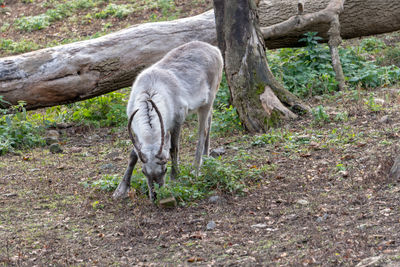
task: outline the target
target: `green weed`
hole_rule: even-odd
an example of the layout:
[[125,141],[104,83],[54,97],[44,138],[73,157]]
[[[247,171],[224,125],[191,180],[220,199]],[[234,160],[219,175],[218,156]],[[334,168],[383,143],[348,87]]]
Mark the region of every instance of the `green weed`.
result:
[[70,105],[70,108],[68,112],[65,116],[66,119],[70,119],[75,122],[88,125],[93,125],[97,127],[112,126],[118,126],[125,125],[127,121],[126,109],[127,99],[127,94],[118,92],[112,92],[107,94]]
[[26,40],[22,40],[18,42],[14,42],[13,40],[7,39],[1,39],[0,42],[0,50],[13,54],[16,53],[23,53],[35,50],[39,48],[39,45],[32,41]]
[[[206,197],[216,191],[228,194],[242,194],[246,186],[246,182],[253,179],[257,179],[260,175],[261,170],[253,168],[238,167],[241,165],[225,162],[211,157],[205,158],[199,175],[196,178],[191,166],[183,165],[181,168],[179,178],[175,181],[170,181],[167,177],[165,186],[161,187],[155,185],[155,190],[158,200],[172,196],[174,196],[181,205]],[[90,184],[91,187],[101,190],[112,191],[116,189],[120,180],[117,175],[105,175],[103,178]],[[148,190],[147,181],[144,175],[134,170],[132,176],[131,183],[131,187],[137,192],[144,195],[148,195]]]
[[[45,143],[43,138],[43,134],[46,128],[42,121],[37,121],[29,117],[24,107],[24,102],[20,102],[19,105],[12,107],[14,114],[6,114],[6,111],[0,109],[0,119],[0,155],[18,149],[27,148],[40,145],[44,145]],[[0,97],[0,103],[5,101]]]
[[328,114],[326,113],[325,108],[321,105],[318,106],[312,109],[312,113],[314,120],[317,124],[321,124],[324,123],[329,122],[330,119]]
[[105,9],[95,14],[95,17],[98,18],[104,19],[110,17],[108,16],[116,17],[120,19],[127,17],[127,16],[133,12],[133,8],[129,5],[118,5],[111,3],[105,8]]
[[379,39],[375,37],[370,37],[362,40],[360,44],[360,48],[368,52],[371,52],[384,49],[386,46],[383,40]]
[[44,14],[39,14],[41,15],[33,16],[24,16],[15,20],[14,24],[16,28],[23,31],[27,31],[29,32],[46,28],[50,25],[50,18],[48,15]]
[[[275,76],[280,79],[285,86],[292,92],[303,97],[313,95],[324,94],[333,92],[338,89],[334,71],[331,64],[330,53],[327,45],[317,44],[320,39],[315,33],[308,33],[300,40],[306,43],[306,47],[300,48],[288,48],[278,49],[274,51],[268,51],[267,55],[270,63],[271,69]],[[347,81],[351,88],[355,88],[362,86],[372,88],[380,86],[392,84],[398,81],[400,76],[400,69],[394,66],[384,67],[379,66],[366,58],[359,52],[377,46],[376,41],[373,45],[365,40],[363,48],[340,48],[339,52],[343,70]]]

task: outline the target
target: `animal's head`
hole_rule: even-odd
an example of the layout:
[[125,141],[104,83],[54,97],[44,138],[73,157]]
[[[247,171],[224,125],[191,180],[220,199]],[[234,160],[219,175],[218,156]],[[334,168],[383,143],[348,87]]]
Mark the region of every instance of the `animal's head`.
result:
[[170,133],[165,133],[163,121],[162,117],[157,107],[151,99],[147,100],[152,104],[158,115],[160,121],[161,129],[161,141],[159,145],[157,141],[155,144],[147,144],[143,145],[133,137],[131,125],[134,116],[138,110],[137,110],[130,116],[128,124],[128,132],[133,144],[137,151],[139,157],[142,162],[142,173],[146,176],[148,183],[150,199],[153,201],[157,198],[154,189],[155,183],[157,183],[160,187],[164,185],[164,179],[167,169],[167,163],[170,156],[169,152],[170,148]]

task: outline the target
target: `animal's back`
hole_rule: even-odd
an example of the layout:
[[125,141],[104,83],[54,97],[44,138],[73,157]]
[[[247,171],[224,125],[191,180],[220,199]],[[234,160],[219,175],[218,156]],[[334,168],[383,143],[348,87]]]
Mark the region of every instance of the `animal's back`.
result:
[[[167,73],[172,76],[177,83],[178,88],[178,92],[174,92],[176,96],[181,95],[185,99],[190,100],[188,104],[189,110],[196,109],[203,104],[209,102],[209,98],[214,98],[220,79],[217,73],[222,73],[223,63],[222,56],[218,48],[207,43],[199,41],[191,41],[172,50],[164,56],[164,58],[155,64],[154,67]],[[206,90],[210,94],[204,94]]]

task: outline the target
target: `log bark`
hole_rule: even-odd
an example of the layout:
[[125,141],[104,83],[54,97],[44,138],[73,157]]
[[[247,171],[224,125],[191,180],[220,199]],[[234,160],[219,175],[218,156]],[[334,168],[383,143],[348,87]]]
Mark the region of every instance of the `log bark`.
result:
[[[167,52],[173,48],[191,40],[200,40],[216,44],[214,12],[210,11],[198,16],[167,22],[151,23],[139,25],[96,39],[50,48],[12,57],[0,58],[0,94],[9,102],[16,105],[19,100],[27,101],[27,109],[32,109],[74,102],[86,99],[119,89],[131,85],[137,74],[144,68],[158,60]],[[340,16],[342,38],[348,38],[394,31],[400,29],[400,1],[386,0],[377,1],[373,0],[347,0],[344,6],[344,11]],[[267,26],[282,22],[299,13],[297,1],[287,0],[265,0],[259,2],[260,25]],[[330,25],[322,23],[293,32],[289,32],[284,36],[269,36],[266,42],[267,48],[275,48],[302,45],[297,41],[305,31],[317,31],[324,37],[328,38],[328,30]],[[318,1],[304,0],[303,5],[302,15],[324,9],[328,4],[330,0],[322,0]]]

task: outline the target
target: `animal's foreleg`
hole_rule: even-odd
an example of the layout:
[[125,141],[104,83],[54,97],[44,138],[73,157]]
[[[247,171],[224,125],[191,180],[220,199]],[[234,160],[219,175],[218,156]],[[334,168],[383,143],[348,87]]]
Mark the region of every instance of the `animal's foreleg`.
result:
[[114,192],[113,197],[114,199],[127,197],[127,194],[129,190],[130,186],[130,182],[133,170],[137,162],[138,158],[137,154],[133,149],[130,154],[128,166],[126,170],[123,178]]
[[179,166],[178,168],[179,160],[179,140],[181,128],[181,124],[177,124],[174,128],[171,133],[171,145],[170,152],[172,164],[171,175],[171,179],[176,179],[179,173]]

